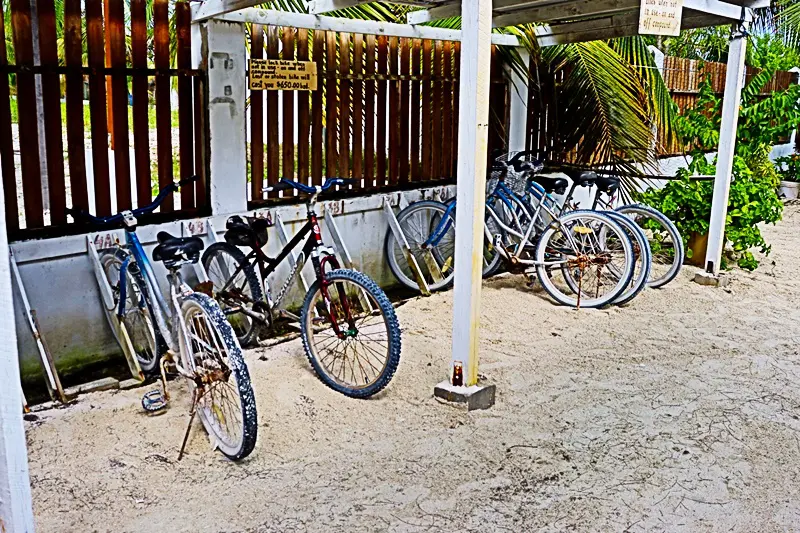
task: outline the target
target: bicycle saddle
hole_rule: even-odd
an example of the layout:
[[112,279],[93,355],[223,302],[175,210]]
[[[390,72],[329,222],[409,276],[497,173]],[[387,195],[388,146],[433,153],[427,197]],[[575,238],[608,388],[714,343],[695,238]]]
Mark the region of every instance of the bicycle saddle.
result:
[[608,176],[598,176],[596,182],[599,191],[609,194],[613,194],[619,189],[620,185],[620,179],[616,177]]
[[224,237],[227,243],[237,246],[255,247],[263,247],[268,241],[268,228],[271,224],[269,219],[257,217],[250,217],[232,216],[227,220],[226,225],[227,230]]
[[572,170],[564,170],[564,173],[576,184],[580,186],[585,187],[592,186],[597,180],[597,174],[592,171],[576,169]]
[[560,195],[565,194],[569,184],[567,180],[563,178],[555,177],[537,176],[531,180],[542,186],[547,193],[554,193]]
[[153,251],[153,261],[163,261],[167,267],[173,266],[184,260],[195,264],[199,259],[200,253],[204,248],[204,242],[198,237],[175,237],[166,232],[162,231],[157,234],[157,239],[159,244]]

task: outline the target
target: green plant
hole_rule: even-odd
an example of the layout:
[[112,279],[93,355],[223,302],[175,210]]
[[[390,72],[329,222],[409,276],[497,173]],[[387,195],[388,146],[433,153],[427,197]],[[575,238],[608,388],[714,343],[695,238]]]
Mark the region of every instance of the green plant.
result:
[[800,154],[795,154],[778,158],[775,161],[776,170],[782,181],[796,182],[800,182]]
[[[780,177],[769,157],[772,145],[800,125],[800,108],[797,104],[800,93],[798,86],[764,97],[760,92],[773,75],[773,71],[763,71],[754,77],[743,92],[725,231],[725,239],[731,244],[732,256],[740,267],[750,270],[756,269],[759,263],[751,251],[756,248],[766,255],[772,250],[764,239],[758,224],[778,222],[781,218],[783,206],[776,192]],[[660,189],[652,189],[642,194],[642,201],[659,209],[675,222],[687,242],[690,235],[708,233],[714,182],[691,179],[695,175],[716,175],[716,162],[707,160],[706,152],[718,145],[721,110],[721,100],[712,91],[710,83],[707,79],[702,86],[696,106],[679,117],[676,123],[676,133],[691,148],[689,168],[678,171],[677,178]]]

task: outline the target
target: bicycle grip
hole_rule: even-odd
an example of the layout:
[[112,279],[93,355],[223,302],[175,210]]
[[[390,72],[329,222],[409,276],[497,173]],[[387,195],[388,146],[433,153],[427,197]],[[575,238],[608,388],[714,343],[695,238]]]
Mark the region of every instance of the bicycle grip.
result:
[[285,182],[281,181],[275,184],[267,186],[262,189],[263,193],[282,191],[294,189],[294,186],[290,183]]

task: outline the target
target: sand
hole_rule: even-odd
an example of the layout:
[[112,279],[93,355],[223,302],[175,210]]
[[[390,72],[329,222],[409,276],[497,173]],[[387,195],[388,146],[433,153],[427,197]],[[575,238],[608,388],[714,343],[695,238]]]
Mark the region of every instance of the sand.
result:
[[190,403],[185,389],[177,388],[172,408],[161,416],[145,416],[138,401],[144,389],[88,394],[72,407],[41,412],[27,425],[34,504],[38,531],[344,532],[557,531],[800,531],[800,409],[798,337],[800,318],[800,207],[789,206],[782,223],[765,231],[774,251],[757,272],[732,271],[732,284],[726,289],[703,287],[690,282],[696,270],[687,267],[666,289],[646,291],[628,307],[596,311],[559,308],[518,276],[499,277],[484,284],[480,373],[499,387],[496,407],[472,413],[436,401],[432,387],[445,377],[449,357],[452,292],[414,300],[397,309],[404,329],[402,362],[389,389],[369,401],[350,400],[329,390],[315,378],[298,341],[246,352],[258,402],[259,436],[254,454],[236,465],[211,449],[199,423],[193,428],[186,458],[176,461]]

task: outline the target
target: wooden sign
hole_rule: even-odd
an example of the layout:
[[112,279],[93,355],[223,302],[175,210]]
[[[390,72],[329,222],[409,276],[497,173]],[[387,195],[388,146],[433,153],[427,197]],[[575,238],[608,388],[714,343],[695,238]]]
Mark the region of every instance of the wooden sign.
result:
[[641,0],[639,31],[640,34],[675,36],[680,35],[683,6],[683,0]]
[[312,91],[317,89],[317,66],[315,62],[303,61],[251,59],[249,63],[249,85],[251,90],[285,90]]

